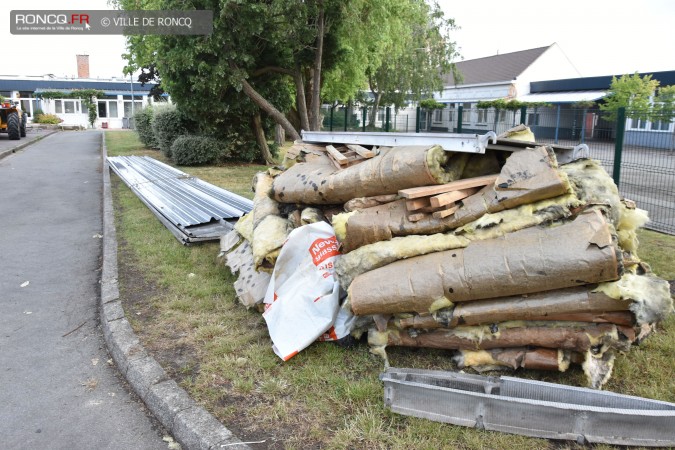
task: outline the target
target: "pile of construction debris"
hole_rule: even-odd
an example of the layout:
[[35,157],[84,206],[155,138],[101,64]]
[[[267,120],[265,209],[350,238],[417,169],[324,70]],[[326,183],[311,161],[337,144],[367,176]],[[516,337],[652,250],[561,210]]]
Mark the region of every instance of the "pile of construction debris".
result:
[[298,142],[287,152],[284,167],[256,175],[253,211],[238,222],[233,232],[223,238],[221,248],[227,265],[240,276],[234,286],[243,305],[263,310],[276,300],[275,288],[269,289],[278,256],[293,229],[322,220],[332,224],[340,250],[333,272],[343,291],[340,313],[356,316],[345,321],[353,336],[367,335],[373,352],[386,358],[386,346],[426,347],[453,350],[457,366],[484,369],[502,367],[566,371],[571,363],[582,364],[590,386],[598,388],[609,379],[615,357],[647,336],[674,309],[668,282],[657,278],[637,256],[636,230],[648,221],[647,213],[621,197],[612,180],[594,159],[568,157],[571,152],[531,143],[508,146],[519,140],[534,141],[532,134],[522,128],[481,150],[448,151],[439,145],[389,146],[341,144],[332,135],[332,145]]

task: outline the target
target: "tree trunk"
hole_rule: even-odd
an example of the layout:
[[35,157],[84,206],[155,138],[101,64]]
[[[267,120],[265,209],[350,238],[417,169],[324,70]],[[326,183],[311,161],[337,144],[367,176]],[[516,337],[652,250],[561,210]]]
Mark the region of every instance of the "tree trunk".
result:
[[323,1],[319,0],[319,16],[317,22],[317,45],[312,77],[312,96],[311,101],[312,121],[310,124],[312,131],[318,131],[320,127],[319,119],[320,115],[320,107],[321,103],[320,98],[321,76],[322,62],[323,42],[325,30],[325,23]]
[[372,92],[374,96],[374,101],[373,106],[370,113],[369,122],[369,126],[371,127],[375,127],[376,123],[377,111],[382,98],[382,94],[378,92],[379,93],[375,93],[373,90]]
[[284,145],[285,141],[285,133],[281,125],[277,124],[276,123],[275,130],[275,144],[279,146],[280,146]]
[[281,125],[292,140],[300,140],[301,138],[299,134],[285,116],[285,115],[278,110],[269,102],[264,98],[249,84],[247,80],[242,79],[242,88],[245,94],[277,123]]
[[260,113],[258,112],[253,115],[252,119],[252,123],[256,140],[261,150],[264,159],[267,165],[271,165],[275,164],[274,158],[270,151],[265,138],[264,130],[262,126]]
[[301,124],[301,130],[310,130],[310,124],[308,116],[307,105],[305,94],[305,90],[304,79],[301,69],[298,67],[296,67],[296,71],[294,75],[294,79],[296,86],[296,104]]

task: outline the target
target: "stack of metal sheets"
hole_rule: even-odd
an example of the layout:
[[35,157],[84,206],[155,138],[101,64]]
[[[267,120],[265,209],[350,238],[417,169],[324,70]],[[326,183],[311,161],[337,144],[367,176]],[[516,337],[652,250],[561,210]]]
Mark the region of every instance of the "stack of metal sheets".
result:
[[253,204],[251,200],[210,184],[150,157],[127,156],[107,157],[109,166],[174,235],[183,244],[207,240],[215,240],[232,229],[239,217],[251,211]]

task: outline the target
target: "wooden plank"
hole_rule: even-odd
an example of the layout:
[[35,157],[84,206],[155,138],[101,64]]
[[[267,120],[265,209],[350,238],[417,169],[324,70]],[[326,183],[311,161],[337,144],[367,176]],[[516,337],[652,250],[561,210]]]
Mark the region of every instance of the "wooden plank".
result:
[[430,207],[431,205],[429,198],[430,197],[425,197],[421,198],[412,200],[407,200],[406,203],[406,209],[409,211],[415,211],[421,209],[421,208]]
[[444,206],[465,198],[478,192],[479,188],[469,188],[445,193],[430,198],[430,203],[432,207],[439,207]]
[[376,154],[376,153],[361,146],[356,144],[348,144],[347,147],[351,150],[355,152],[365,158],[371,158],[377,155]]
[[348,162],[348,158],[338,151],[335,147],[331,145],[326,145],[326,149],[329,155],[337,162],[341,165],[347,164]]
[[440,211],[433,212],[432,214],[434,218],[439,219],[445,218],[455,213],[456,211],[459,207],[459,205],[455,205],[447,209]]
[[446,184],[440,185],[419,187],[400,190],[399,195],[407,199],[413,199],[428,196],[436,195],[448,192],[475,187],[482,187],[494,183],[494,182],[500,174],[493,174],[484,176],[459,180]]

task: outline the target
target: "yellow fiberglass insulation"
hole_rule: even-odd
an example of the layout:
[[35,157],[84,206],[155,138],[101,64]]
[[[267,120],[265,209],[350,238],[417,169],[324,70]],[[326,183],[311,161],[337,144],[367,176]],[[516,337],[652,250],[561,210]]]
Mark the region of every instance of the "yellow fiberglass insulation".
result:
[[250,242],[254,241],[253,240],[253,213],[248,213],[241,217],[235,224],[234,229],[245,239]]
[[336,263],[335,272],[342,287],[346,290],[354,278],[358,275],[399,260],[434,252],[466,247],[470,241],[465,237],[439,233],[434,235],[413,235],[395,238],[389,241],[381,241],[361,247],[347,254],[340,257]]
[[[336,273],[341,286],[346,290],[356,276],[383,266],[398,260],[440,251],[466,247],[471,241],[495,238],[517,230],[527,228],[547,222],[559,220],[571,216],[571,208],[579,206],[580,202],[573,193],[525,205],[513,209],[486,215],[479,219],[464,226],[454,233],[429,235],[411,235],[378,242],[361,247],[341,257],[336,264]],[[348,220],[348,214],[343,214],[344,218],[337,221],[333,217],[333,224],[337,233],[344,233],[342,225]]]
[[617,281],[601,283],[593,292],[601,292],[610,297],[619,300],[632,300],[630,310],[635,314],[638,325],[660,322],[666,318],[673,310],[673,300],[670,294],[670,286],[668,282],[650,273],[639,275],[627,272]]
[[279,216],[271,215],[264,218],[258,226],[254,229],[252,245],[254,260],[256,270],[264,270],[272,273],[276,259],[283,245],[292,229],[290,221]]

